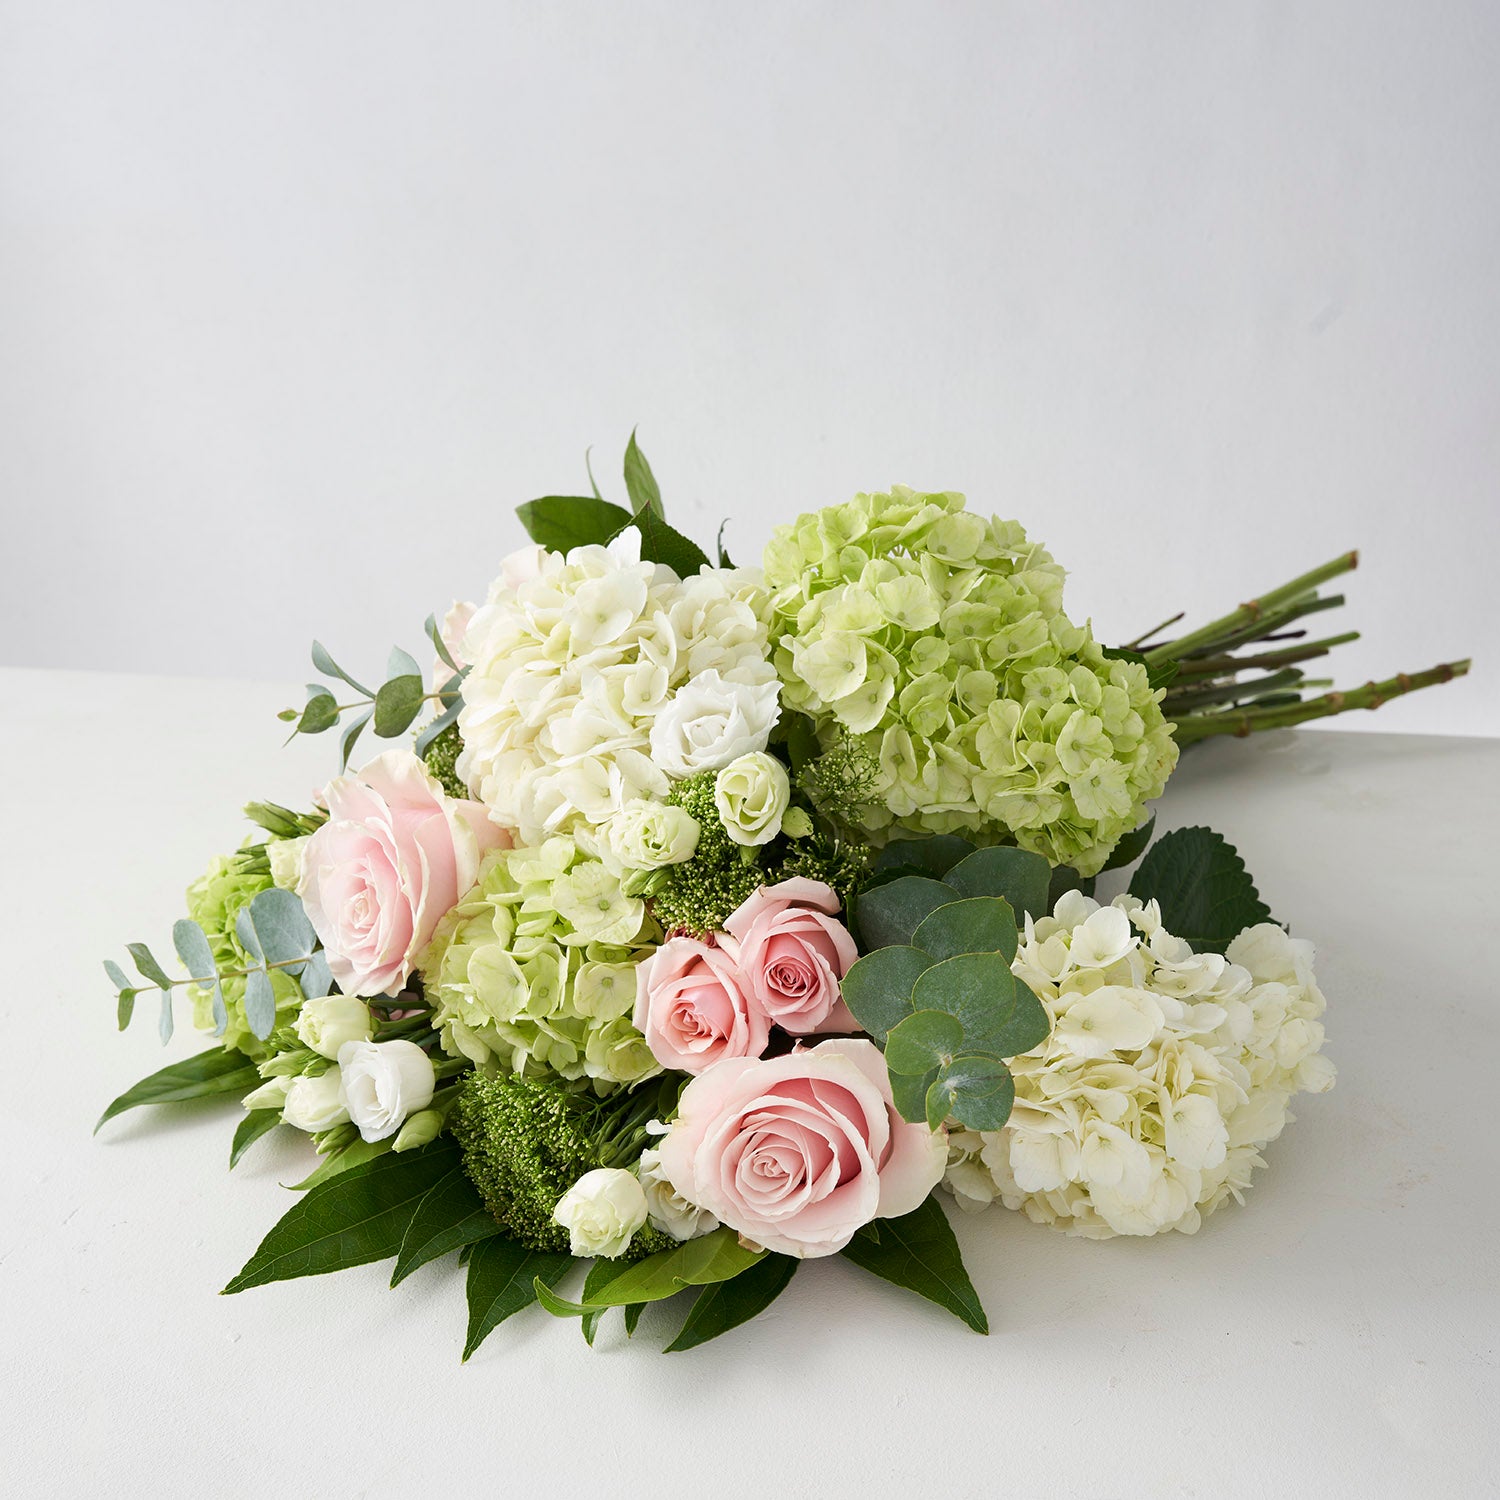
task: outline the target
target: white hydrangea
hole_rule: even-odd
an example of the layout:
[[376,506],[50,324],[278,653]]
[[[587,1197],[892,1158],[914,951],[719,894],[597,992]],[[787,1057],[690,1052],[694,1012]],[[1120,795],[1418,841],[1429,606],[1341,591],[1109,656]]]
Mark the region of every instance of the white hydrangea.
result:
[[[564,555],[533,547],[506,559],[485,603],[468,623],[461,655],[470,665],[459,723],[464,745],[456,770],[495,818],[529,844],[556,833],[574,834],[587,842],[631,801],[663,797],[671,776],[722,765],[748,750],[763,749],[778,715],[777,678],[769,659],[765,594],[754,570],[705,568],[686,580],[665,566],[639,560],[640,533],[630,528],[608,545],[579,547]],[[662,730],[652,739],[659,722],[676,730],[669,755]],[[723,728],[722,756],[711,742],[713,722]],[[715,698],[711,716],[692,694]]]
[[1262,1149],[1292,1118],[1288,1106],[1293,1094],[1331,1089],[1336,1073],[1322,1053],[1324,998],[1313,977],[1313,945],[1267,923],[1241,932],[1224,954],[1198,953],[1163,929],[1157,905],[1123,895],[1107,908],[1075,891],[1060,899],[1052,916],[1028,922],[1012,969],[1041,999],[1055,1023],[1045,1043],[1011,1063],[1017,1098],[1009,1123],[1000,1132],[951,1131],[947,1185],[964,1208],[982,1208],[997,1199],[1037,1221],[1089,1238],[1197,1231],[1202,1219],[1230,1197],[1242,1202]]

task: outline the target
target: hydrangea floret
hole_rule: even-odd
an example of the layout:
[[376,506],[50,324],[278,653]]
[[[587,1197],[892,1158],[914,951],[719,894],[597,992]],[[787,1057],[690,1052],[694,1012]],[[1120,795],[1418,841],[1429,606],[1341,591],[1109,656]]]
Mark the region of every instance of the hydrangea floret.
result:
[[771,597],[773,647],[786,706],[810,715],[826,743],[854,735],[879,767],[859,824],[876,838],[900,830],[1004,836],[1086,876],[1098,872],[1119,838],[1138,823],[1143,804],[1160,794],[1178,752],[1142,663],[1107,656],[1086,625],[1075,625],[1062,610],[1063,570],[1017,523],[970,514],[959,493],[919,493],[899,487],[810,514],[776,531],[764,554],[764,575]]
[[1242,1203],[1264,1148],[1292,1118],[1288,1104],[1297,1092],[1322,1092],[1333,1086],[1335,1069],[1322,1054],[1324,998],[1313,975],[1313,945],[1268,922],[1246,929],[1221,954],[1197,952],[1162,928],[1157,904],[1124,895],[1105,908],[1077,891],[1061,897],[1052,916],[1028,922],[1012,969],[1042,1001],[1054,1025],[1043,1044],[1010,1062],[1017,1092],[1011,1119],[999,1132],[951,1131],[947,1185],[964,1207],[978,1208],[998,1199],[1036,1221],[1088,1238],[1197,1231],[1203,1219],[1231,1197]]

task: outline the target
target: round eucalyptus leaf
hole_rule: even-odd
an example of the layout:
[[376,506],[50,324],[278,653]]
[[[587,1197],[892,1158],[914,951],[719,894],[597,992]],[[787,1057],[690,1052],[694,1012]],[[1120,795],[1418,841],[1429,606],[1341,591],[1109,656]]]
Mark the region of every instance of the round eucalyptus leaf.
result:
[[930,955],[915,948],[902,945],[891,945],[876,950],[857,960],[841,982],[843,999],[862,1028],[878,1041],[883,1041],[890,1029],[913,1012],[910,997],[916,980],[933,961]]
[[871,950],[891,945],[909,945],[917,927],[935,909],[956,899],[955,890],[943,882],[920,876],[906,876],[867,890],[858,899],[856,914],[864,946]]
[[1014,911],[1003,898],[985,896],[954,901],[936,909],[922,921],[913,938],[914,946],[932,955],[935,960],[944,960],[964,954],[1000,952],[1008,964],[1014,959],[1018,944],[1018,932]]
[[963,1045],[964,1031],[957,1018],[941,1011],[918,1010],[897,1025],[888,1035],[885,1054],[887,1067],[892,1074],[919,1075],[946,1064]]
[[999,1130],[1008,1120],[1014,1101],[1014,1080],[1003,1062],[987,1055],[961,1055],[941,1070],[932,1088],[946,1094],[946,1113],[968,1128],[981,1131]]
[[913,987],[912,1004],[918,1011],[932,1009],[948,1012],[962,1024],[965,1051],[1010,1055],[999,1049],[1015,1009],[1016,984],[1007,961],[1001,953],[963,954],[933,965],[920,976]]

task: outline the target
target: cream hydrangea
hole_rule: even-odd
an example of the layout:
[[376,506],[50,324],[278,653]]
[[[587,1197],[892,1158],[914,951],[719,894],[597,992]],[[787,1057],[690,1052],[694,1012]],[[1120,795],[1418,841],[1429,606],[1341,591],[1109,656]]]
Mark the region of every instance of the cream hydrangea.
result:
[[763,589],[754,571],[708,568],[685,580],[665,566],[640,561],[638,531],[629,528],[607,546],[584,546],[563,555],[532,547],[507,559],[484,604],[467,623],[461,657],[470,664],[459,723],[464,745],[456,770],[498,823],[516,829],[525,844],[559,833],[593,834],[633,801],[664,797],[671,777],[719,767],[745,752],[763,749],[779,712],[776,672],[770,664]]
[[1022,846],[1089,875],[1098,871],[1121,836],[1137,824],[1142,804],[1160,794],[1178,750],[1141,664],[1107,657],[1086,626],[1075,626],[1062,611],[1063,569],[1015,523],[968,514],[958,493],[923,494],[901,487],[810,514],[776,530],[763,558],[773,614],[774,656],[787,706],[812,716],[826,741],[842,733],[856,737],[879,768],[865,823],[867,831],[990,832],[997,823]]
[[951,1131],[947,1185],[964,1207],[980,1208],[997,1199],[1035,1220],[1089,1238],[1197,1230],[1203,1218],[1231,1197],[1241,1202],[1264,1148],[1292,1118],[1288,1103],[1297,1092],[1323,1092],[1334,1085],[1334,1068],[1322,1054],[1324,998],[1313,977],[1313,946],[1268,923],[1245,930],[1223,954],[1198,953],[1163,929],[1157,905],[1124,895],[1105,908],[1076,892],[1062,897],[1052,916],[1028,923],[1013,969],[1040,997],[1055,1022],[1047,1042],[1011,1063],[1017,1098],[1009,1123],[1000,1132]]
[[534,848],[496,851],[482,865],[477,883],[440,925],[420,967],[445,1051],[483,1066],[497,1064],[513,1071],[591,1080],[600,1091],[648,1077],[661,1070],[631,1018],[637,990],[635,966],[652,951],[660,936],[640,900],[625,896],[618,877],[569,838],[558,835]]

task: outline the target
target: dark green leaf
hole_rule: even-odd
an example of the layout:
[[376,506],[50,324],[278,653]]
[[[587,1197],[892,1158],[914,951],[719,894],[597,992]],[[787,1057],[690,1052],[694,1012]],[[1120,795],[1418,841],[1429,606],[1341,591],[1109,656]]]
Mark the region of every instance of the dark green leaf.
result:
[[212,1048],[190,1058],[171,1064],[139,1082],[113,1101],[100,1117],[94,1131],[116,1115],[140,1105],[173,1102],[234,1092],[247,1092],[261,1081],[255,1065],[241,1053]]
[[602,494],[592,471],[591,456],[591,446],[585,449],[585,460],[586,470],[590,483],[591,495],[597,500],[602,499]]
[[998,897],[971,897],[939,907],[923,920],[913,937],[913,945],[939,961],[964,954],[999,952],[1009,964],[1014,958],[1019,944],[1015,914],[1007,901]]
[[393,738],[407,731],[423,707],[425,691],[423,678],[419,675],[408,674],[391,678],[384,683],[376,694],[374,712],[374,732],[380,738]]
[[857,960],[841,982],[843,998],[861,1027],[878,1041],[883,1042],[888,1031],[912,1011],[910,996],[916,980],[932,963],[931,956],[912,946],[892,945],[878,949]]
[[681,1330],[665,1352],[680,1352],[699,1345],[732,1329],[764,1311],[785,1289],[801,1264],[796,1258],[770,1253],[763,1260],[729,1281],[706,1287],[698,1296]]
[[866,890],[859,899],[857,919],[865,949],[876,949],[890,945],[911,945],[915,931],[924,919],[939,907],[959,898],[955,888],[944,882],[920,876],[904,876],[887,884]]
[[274,1281],[327,1273],[397,1255],[417,1208],[433,1184],[459,1162],[459,1148],[450,1140],[443,1138],[408,1153],[387,1152],[311,1188],[276,1224],[238,1275],[223,1290],[233,1293]]
[[1012,1018],[1015,1006],[1015,982],[1008,963],[1001,954],[965,954],[932,966],[915,982],[912,1004],[919,1011],[933,1009],[955,1016],[963,1026],[964,1050],[1000,1053],[996,1042]]
[[962,1263],[960,1251],[946,1216],[934,1193],[912,1214],[879,1222],[878,1238],[867,1231],[874,1226],[859,1231],[841,1253],[863,1268],[895,1284],[914,1291],[954,1313],[978,1333],[989,1333],[987,1318]]
[[993,896],[1005,898],[1018,916],[1030,915],[1035,918],[1046,914],[1051,867],[1045,857],[1027,850],[997,846],[978,850],[951,868],[943,879],[965,896]]
[[938,1076],[938,1068],[934,1067],[920,1075],[889,1074],[889,1081],[895,1106],[902,1117],[911,1123],[920,1124],[926,1122],[926,1101],[929,1093]]
[[1154,813],[1144,824],[1122,836],[1113,849],[1103,867],[1104,872],[1125,867],[1139,858],[1149,844],[1155,825]]
[[716,539],[716,550],[718,561],[718,567],[727,569],[735,567],[724,545],[724,534],[729,524],[727,518],[720,526]]
[[130,943],[126,946],[140,973],[153,984],[165,989],[170,989],[172,981],[162,968],[146,945],[139,943]]
[[563,496],[546,496],[519,506],[516,512],[532,540],[547,549],[564,554],[579,546],[604,544],[631,522],[631,513],[624,508],[595,497]]
[[696,575],[701,568],[709,564],[708,557],[697,544],[668,525],[648,510],[640,510],[632,517],[630,524],[641,532],[641,559],[658,563],[670,568],[683,579]]
[[348,1170],[373,1160],[390,1152],[392,1142],[388,1139],[378,1142],[366,1142],[357,1135],[347,1146],[324,1154],[312,1173],[298,1183],[288,1185],[291,1191],[305,1192]]
[[536,1281],[554,1281],[561,1277],[572,1263],[572,1257],[565,1252],[543,1252],[521,1245],[498,1234],[475,1244],[468,1263],[467,1295],[469,1315],[463,1359],[467,1360],[497,1325],[537,1300]]
[[253,1110],[247,1113],[239,1123],[233,1137],[229,1165],[232,1170],[250,1146],[262,1136],[270,1132],[280,1123],[281,1115],[279,1110],[269,1108]]
[[337,698],[322,684],[308,684],[307,689],[307,698],[305,706],[297,720],[296,732],[313,735],[324,732],[338,722],[339,714]]
[[372,697],[370,690],[355,680],[337,665],[322,644],[316,640],[312,643],[311,656],[315,668],[326,676],[337,677],[367,698]]
[[930,1091],[928,1117],[931,1121],[933,1106],[932,1096],[935,1092],[942,1100],[942,1118],[951,1115],[968,1128],[980,1131],[998,1131],[1007,1121],[1014,1103],[1014,1081],[1009,1071],[998,1058],[981,1055],[962,1055],[941,1070]]
[[1235,936],[1247,927],[1272,920],[1270,910],[1262,900],[1237,851],[1217,833],[1205,827],[1191,827],[1170,832],[1153,845],[1130,881],[1130,893],[1144,900],[1157,900],[1165,929],[1188,942],[1195,951],[1223,952]]
[[1063,895],[1070,891],[1076,890],[1092,897],[1096,883],[1094,877],[1081,877],[1076,870],[1066,866],[1059,866],[1052,871],[1048,894],[1048,911],[1052,910]]
[[135,999],[140,990],[133,988],[127,987],[120,990],[117,997],[117,1030],[124,1031],[132,1020]]
[[968,840],[956,835],[935,835],[927,838],[893,840],[881,849],[876,857],[875,870],[899,869],[903,872],[920,873],[941,880],[950,869],[974,850],[974,845]]
[[941,1010],[919,1009],[896,1026],[887,1037],[885,1052],[887,1067],[892,1074],[923,1076],[946,1063],[960,1050],[965,1040],[964,1028],[955,1016]]
[[630,498],[632,510],[637,513],[645,511],[659,520],[665,515],[659,488],[649,464],[639,446],[633,429],[625,454],[623,468],[626,488]]
[[419,1204],[403,1237],[390,1283],[393,1287],[419,1267],[467,1244],[472,1244],[498,1234],[499,1226],[487,1210],[460,1163],[456,1164],[434,1182]]

